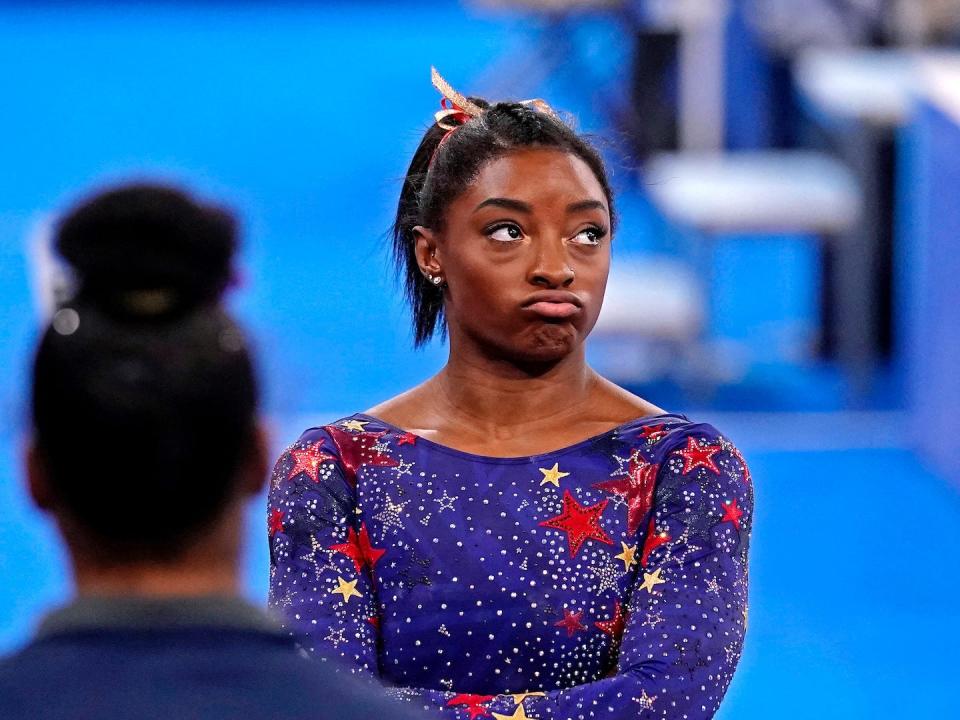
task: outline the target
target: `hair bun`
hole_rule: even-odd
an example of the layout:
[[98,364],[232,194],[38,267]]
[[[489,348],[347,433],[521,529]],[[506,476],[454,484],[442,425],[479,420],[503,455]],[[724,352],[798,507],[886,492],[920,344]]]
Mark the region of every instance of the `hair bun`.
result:
[[134,184],[121,186],[100,193],[80,205],[64,217],[57,228],[56,249],[73,268],[79,281],[78,297],[101,305],[104,310],[143,316],[183,312],[219,298],[230,281],[237,231],[235,218],[225,209],[202,203],[179,189],[157,184]]

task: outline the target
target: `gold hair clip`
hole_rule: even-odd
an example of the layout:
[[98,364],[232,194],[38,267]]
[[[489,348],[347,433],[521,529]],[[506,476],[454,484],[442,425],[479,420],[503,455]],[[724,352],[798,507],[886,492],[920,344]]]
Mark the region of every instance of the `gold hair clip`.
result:
[[[446,130],[452,130],[460,125],[452,124],[446,121],[452,117],[458,117],[462,124],[471,118],[479,117],[484,110],[453,88],[439,73],[435,67],[431,66],[431,82],[444,98],[441,102],[443,109],[435,113],[435,120],[440,127]],[[529,106],[538,111],[558,119],[557,113],[543,99],[535,98],[521,101],[522,105]],[[447,107],[447,101],[452,107]]]
[[439,73],[436,68],[431,66],[431,80],[433,85],[441,94],[444,100],[450,102],[452,107],[447,108],[446,103],[442,101],[443,109],[435,113],[435,119],[438,125],[444,129],[451,130],[458,126],[444,122],[452,116],[468,116],[468,118],[477,117],[482,113],[482,109],[453,88]]

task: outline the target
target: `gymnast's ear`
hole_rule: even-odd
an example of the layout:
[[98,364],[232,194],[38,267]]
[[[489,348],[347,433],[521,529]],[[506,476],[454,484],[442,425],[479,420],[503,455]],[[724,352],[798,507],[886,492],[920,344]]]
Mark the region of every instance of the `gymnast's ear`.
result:
[[43,456],[35,442],[31,440],[25,448],[23,461],[27,483],[27,489],[32,500],[36,507],[44,511],[52,510],[54,503],[54,494],[49,480],[49,476]]
[[418,225],[413,228],[416,258],[421,271],[426,277],[442,276],[442,268],[438,260],[437,254],[438,248],[437,235],[432,229]]

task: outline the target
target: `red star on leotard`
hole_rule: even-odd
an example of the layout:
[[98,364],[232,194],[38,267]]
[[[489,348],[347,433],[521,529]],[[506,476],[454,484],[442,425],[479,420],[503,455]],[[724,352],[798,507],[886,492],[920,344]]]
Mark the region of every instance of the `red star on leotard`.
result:
[[368,565],[372,571],[377,562],[386,550],[372,547],[366,525],[362,522],[359,536],[352,527],[348,528],[348,538],[346,543],[330,545],[329,549],[345,554],[353,560],[358,573],[364,565]]
[[640,437],[650,443],[655,443],[669,433],[665,430],[666,424],[659,424],[657,425],[646,426],[641,429]]
[[648,463],[635,451],[630,460],[627,476],[594,484],[593,486],[621,496],[627,501],[627,525],[628,533],[632,535],[636,533],[640,526],[643,518],[652,506],[659,465]]
[[377,616],[371,616],[366,618],[366,621],[375,628],[376,631],[379,631],[380,627],[380,618]]
[[657,533],[655,529],[655,519],[651,517],[647,533],[642,550],[640,563],[641,567],[647,567],[650,554],[657,548],[662,545],[668,543],[672,539],[670,535],[665,532],[661,533]]
[[323,428],[329,433],[337,449],[344,471],[344,476],[351,485],[356,485],[356,475],[360,466],[367,465],[382,467],[396,467],[399,462],[375,448],[379,440],[386,432],[363,432],[355,433],[346,431],[336,426],[327,426]]
[[279,509],[272,509],[268,522],[268,532],[271,537],[276,533],[284,531],[284,526],[282,521],[284,516],[284,511]]
[[693,437],[687,437],[687,447],[676,452],[684,458],[684,463],[683,474],[687,474],[698,467],[703,467],[718,475],[719,469],[711,458],[723,449],[718,445],[713,445],[701,446]]
[[478,715],[489,715],[489,711],[480,705],[491,700],[496,696],[490,695],[468,694],[459,694],[447,701],[447,706],[462,705],[467,706],[464,708],[469,714],[470,720],[474,720]]
[[595,505],[588,507],[581,506],[574,498],[569,491],[565,489],[563,500],[564,508],[561,514],[553,518],[540,522],[539,525],[561,530],[568,533],[568,543],[571,557],[576,555],[584,542],[589,539],[597,540],[606,544],[614,544],[600,526],[600,517],[609,500],[603,500]]
[[288,481],[300,473],[305,473],[314,483],[318,482],[318,476],[319,466],[326,461],[335,460],[334,456],[324,452],[321,449],[323,442],[322,440],[302,449],[295,449],[291,450],[290,455],[294,460],[294,464],[287,476]]
[[736,498],[731,501],[721,503],[724,510],[724,515],[720,522],[731,522],[739,531],[740,527],[740,519],[744,513],[744,511],[738,507],[738,502]]
[[417,437],[414,433],[406,432],[399,435],[397,443],[398,446],[407,445],[407,444],[412,445],[416,444]]
[[614,616],[608,620],[602,621],[595,621],[595,626],[605,633],[610,635],[615,638],[621,638],[627,619],[627,613],[625,613],[619,601],[615,601]]
[[580,621],[583,615],[583,611],[574,612],[568,609],[564,609],[564,618],[554,623],[555,626],[566,628],[568,637],[572,637],[576,631],[583,631],[587,629]]

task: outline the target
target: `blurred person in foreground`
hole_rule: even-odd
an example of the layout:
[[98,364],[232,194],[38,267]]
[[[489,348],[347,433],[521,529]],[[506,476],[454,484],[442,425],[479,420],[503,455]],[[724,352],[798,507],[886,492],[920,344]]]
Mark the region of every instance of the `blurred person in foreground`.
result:
[[58,224],[56,249],[73,267],[78,281],[75,297],[56,313],[35,354],[32,385],[33,436],[26,460],[30,494],[38,506],[52,515],[69,549],[77,597],[45,618],[31,644],[0,663],[0,718],[129,718],[325,718],[412,717],[370,686],[305,659],[265,613],[239,597],[239,561],[245,502],[262,490],[266,476],[265,441],[257,416],[258,395],[252,359],[242,332],[220,302],[230,280],[237,233],[233,216],[170,188],[138,184],[105,192],[78,207]]
[[615,200],[597,151],[542,101],[491,103],[461,96],[434,72],[444,105],[413,156],[398,202],[393,242],[400,275],[405,278],[417,345],[445,331],[450,343],[447,365],[424,383],[363,413],[305,432],[277,462],[270,494],[271,596],[289,631],[312,656],[342,659],[360,672],[375,675],[412,703],[438,708],[450,719],[541,720],[713,717],[739,662],[746,625],[748,546],[754,514],[750,472],[736,447],[713,427],[661,409],[600,377],[585,361],[585,343],[600,311],[611,260]]

